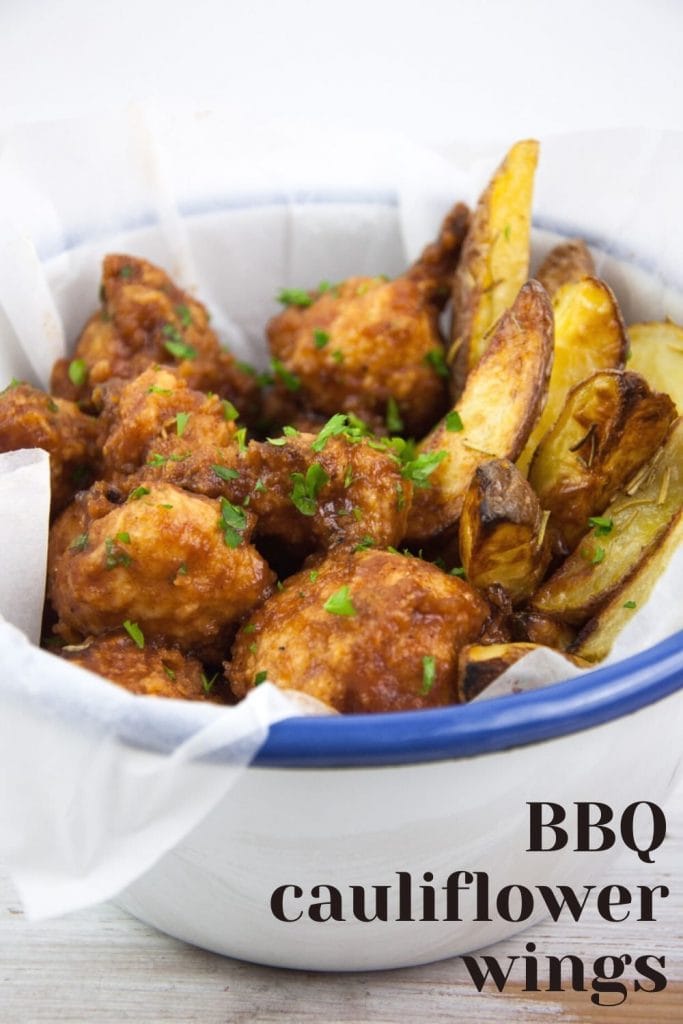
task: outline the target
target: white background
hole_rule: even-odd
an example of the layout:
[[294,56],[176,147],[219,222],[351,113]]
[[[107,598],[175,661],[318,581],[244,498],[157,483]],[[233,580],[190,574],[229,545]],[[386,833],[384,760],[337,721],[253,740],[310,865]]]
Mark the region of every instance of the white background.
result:
[[0,131],[17,121],[61,117],[124,104],[133,99],[157,99],[185,109],[229,108],[236,121],[262,124],[273,120],[299,123],[310,132],[320,123],[404,132],[422,141],[513,138],[584,128],[632,125],[683,127],[683,4],[678,0],[478,0],[345,1],[338,3],[321,0],[119,0],[0,0]]

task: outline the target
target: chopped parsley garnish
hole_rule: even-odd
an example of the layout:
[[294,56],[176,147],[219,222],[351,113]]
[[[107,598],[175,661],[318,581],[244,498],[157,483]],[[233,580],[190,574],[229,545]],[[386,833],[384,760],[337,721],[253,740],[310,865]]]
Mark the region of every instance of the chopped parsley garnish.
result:
[[283,426],[283,434],[287,437],[294,437],[299,435],[301,433],[297,429],[292,426]]
[[254,486],[254,491],[261,493],[266,493],[267,489],[262,479],[259,478]]
[[147,390],[148,393],[157,394],[164,396],[170,395],[173,393],[171,389],[163,388],[156,385],[151,385]]
[[329,343],[330,339],[329,333],[321,329],[317,328],[313,330],[313,341],[315,348],[319,350],[324,348]]
[[71,382],[74,386],[79,387],[86,382],[88,374],[88,366],[83,358],[78,358],[71,361],[68,368],[68,375]]
[[[107,538],[105,541],[105,569],[112,570],[117,567],[127,567],[131,564],[132,560],[131,556],[127,553],[119,548],[117,542],[121,540],[124,544],[130,542],[129,534],[119,534],[114,538]],[[129,538],[126,541],[121,539],[125,537]]]
[[348,489],[352,484],[354,479],[353,474],[353,469],[351,465],[348,465],[346,469],[343,481],[343,485],[344,489]]
[[322,428],[311,445],[311,449],[317,453],[322,452],[331,437],[340,435],[346,431],[349,418],[346,414],[338,413],[332,416]]
[[404,492],[403,488],[400,484],[396,484],[396,504],[397,510],[401,511],[405,506],[406,501]]
[[247,527],[247,519],[246,514],[243,509],[238,506],[232,504],[223,497],[220,498],[221,509],[221,516],[219,522],[219,528],[223,534],[225,545],[231,548],[236,548],[243,542],[242,531]]
[[287,390],[296,391],[300,390],[301,382],[297,376],[286,368],[284,364],[276,357],[271,360],[271,368],[277,380],[281,381]]
[[280,291],[277,296],[277,301],[286,306],[295,306],[305,308],[311,305],[313,300],[309,293],[305,290],[293,288],[288,289],[286,288]]
[[179,412],[175,418],[176,426],[177,436],[182,437],[185,431],[191,415],[189,412]]
[[209,695],[212,691],[214,685],[218,676],[217,672],[209,679],[203,671],[201,677],[202,687],[205,694]]
[[263,683],[267,679],[268,675],[267,670],[260,670],[255,674],[254,681],[254,686],[257,686]]
[[257,626],[253,623],[244,626],[242,632],[245,634],[249,634],[253,633],[257,630]]
[[411,480],[416,487],[421,488],[431,487],[428,478],[448,454],[444,451],[429,453],[422,453],[415,458],[405,463],[401,471],[404,478]]
[[349,586],[345,585],[330,596],[323,606],[324,610],[332,614],[349,617],[355,616],[357,612],[349,593]]
[[69,546],[69,550],[82,551],[86,548],[88,542],[88,533],[82,533],[73,539]]
[[461,432],[464,428],[463,422],[460,415],[456,410],[453,410],[447,414],[445,420],[445,426],[447,431],[452,432]]
[[397,403],[393,396],[390,396],[387,403],[386,416],[385,420],[387,428],[391,433],[399,433],[403,430],[404,424],[399,411]]
[[344,353],[338,349],[334,349],[331,354],[334,361],[338,364],[342,364],[344,361]]
[[222,480],[226,481],[239,478],[239,472],[234,469],[216,464],[211,466],[212,471]]
[[596,546],[593,556],[591,560],[591,564],[597,564],[601,563],[604,559],[605,555],[605,549],[599,546]]
[[144,649],[145,641],[143,633],[138,624],[129,620],[123,622],[123,627],[140,650]]
[[119,532],[115,538],[116,541],[121,543],[130,544],[131,540],[128,532]]
[[150,490],[142,485],[135,488],[129,495],[127,500],[130,501],[134,500],[138,500],[143,497],[150,494]]
[[354,551],[358,552],[372,548],[375,544],[374,538],[369,535],[364,535],[358,544],[355,546]]
[[281,447],[287,444],[287,437],[283,437],[273,438],[267,437],[266,439],[267,443],[277,447]]
[[159,507],[164,509],[167,510],[171,510],[173,509],[173,505],[168,503],[160,503]]
[[427,655],[422,658],[423,674],[420,694],[424,696],[430,692],[434,684],[436,675],[436,661],[434,656]]
[[316,570],[311,570],[309,573],[309,579],[311,582],[315,582],[319,576],[319,572]]
[[226,399],[221,402],[224,418],[227,422],[231,422],[235,420],[239,417],[239,413],[233,403]]
[[187,576],[188,570],[187,566],[185,562],[180,564],[180,565],[177,571],[177,575]]
[[450,575],[461,578],[465,578],[466,575],[464,567],[455,567],[450,570]]
[[314,516],[317,510],[317,498],[320,491],[330,478],[322,466],[318,463],[313,463],[307,470],[305,474],[299,473],[292,473],[293,488],[290,494],[290,499],[298,510],[306,516]]
[[123,265],[118,272],[118,276],[124,279],[130,279],[133,275],[133,270],[132,266],[128,265]]
[[246,439],[247,429],[248,428],[244,427],[237,430],[235,436],[238,446],[238,451],[241,453],[246,452],[247,448]]
[[623,606],[624,608],[629,609],[631,610],[636,608],[637,606],[637,602],[633,600],[628,600],[630,601],[625,602]]
[[162,667],[165,674],[170,681],[174,682],[176,678],[176,674],[174,670],[162,662]]
[[196,358],[198,353],[195,347],[185,342],[182,336],[174,325],[166,323],[162,329],[162,333],[165,337],[164,346],[166,350],[175,358],[181,360],[192,360]]
[[181,304],[175,307],[175,311],[179,318],[184,329],[191,326],[193,322],[191,313],[187,305]]
[[47,405],[48,411],[54,414],[59,412],[59,407],[55,401],[48,395],[47,401]]
[[148,466],[157,468],[163,466],[168,462],[182,462],[190,458],[192,452],[188,452],[181,455],[179,454],[172,454],[168,456],[164,456],[159,453],[153,453],[147,463]]
[[3,395],[11,391],[25,383],[25,382],[14,377],[13,377],[10,382],[0,393]]
[[588,522],[594,529],[595,535],[597,537],[608,535],[613,529],[614,523],[612,518],[598,516],[594,517],[589,517]]
[[443,351],[440,349],[433,349],[425,355],[424,360],[425,364],[431,367],[439,377],[445,378],[449,378],[449,372]]

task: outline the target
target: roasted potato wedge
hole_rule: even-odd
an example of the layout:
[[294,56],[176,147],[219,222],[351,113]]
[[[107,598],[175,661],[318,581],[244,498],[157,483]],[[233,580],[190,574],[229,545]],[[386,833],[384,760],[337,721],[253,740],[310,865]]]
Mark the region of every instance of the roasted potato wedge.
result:
[[[487,645],[473,644],[463,647],[459,655],[458,676],[456,687],[458,701],[462,703],[472,700],[513,664],[534,650],[544,649],[544,645],[533,643],[504,643]],[[585,667],[589,663],[581,658],[564,654],[565,658],[573,664]]]
[[[633,573],[625,580],[598,614],[586,624],[571,649],[573,653],[590,662],[600,661],[609,653],[615,640],[637,608],[646,602],[654,585],[678,547],[683,543],[683,511],[679,510],[668,524],[663,535],[649,548]],[[648,636],[643,636],[643,646],[648,646]]]
[[660,544],[671,528],[671,524],[683,505],[683,420],[679,419],[664,445],[648,465],[632,478],[561,567],[543,584],[532,599],[532,607],[542,613],[580,626],[599,610]]
[[650,459],[665,437],[675,416],[675,407],[668,395],[651,392],[643,378],[631,372],[612,370],[597,372],[571,390],[555,425],[542,440],[531,463],[529,479],[544,508],[551,512],[550,526],[568,550],[572,550],[586,531],[589,517],[600,515],[623,484]]
[[516,642],[528,642],[543,646],[547,646],[560,651],[566,651],[575,640],[577,631],[574,627],[528,608],[516,612],[511,620],[511,631],[512,639]]
[[548,254],[535,275],[537,280],[545,287],[552,299],[558,290],[564,285],[580,281],[583,277],[595,275],[595,268],[592,256],[584,242],[579,239],[571,239],[554,247]]
[[539,146],[533,139],[516,143],[509,151],[480,198],[468,231],[454,279],[452,295],[453,304],[452,339],[449,357],[453,369],[455,394],[462,390],[468,371],[475,366],[485,351],[489,333],[505,310],[509,308],[529,275],[529,250],[532,193]]
[[652,388],[668,393],[676,404],[679,414],[683,412],[683,327],[671,321],[633,324],[628,329],[628,336],[630,344],[629,370],[640,373]]
[[547,519],[532,488],[512,463],[506,460],[493,459],[477,466],[465,496],[459,528],[460,555],[469,581],[481,590],[497,583],[506,590],[513,604],[520,603],[532,594],[546,570],[550,559],[550,548],[545,536]]
[[416,489],[408,525],[409,540],[425,541],[455,526],[460,516],[466,491],[474,471],[479,464],[492,458],[516,459],[525,443],[545,400],[552,361],[553,326],[552,309],[545,290],[536,281],[529,281],[521,289],[512,307],[500,319],[484,356],[469,376],[464,392],[454,408],[420,444],[419,450],[422,455],[445,452],[446,456],[431,475],[429,489]]
[[553,301],[555,332],[554,360],[546,405],[517,463],[520,470],[526,473],[536,448],[549,429],[553,427],[565,403],[569,390],[594,372],[623,366],[627,349],[626,333],[616,300],[610,288],[603,282],[591,277],[586,277],[579,281],[566,284],[559,289]]

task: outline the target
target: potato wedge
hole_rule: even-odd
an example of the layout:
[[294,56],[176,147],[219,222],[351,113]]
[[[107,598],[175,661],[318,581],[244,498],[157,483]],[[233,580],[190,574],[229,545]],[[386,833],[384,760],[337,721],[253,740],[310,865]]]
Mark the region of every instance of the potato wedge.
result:
[[546,433],[556,422],[565,403],[569,390],[594,372],[623,366],[627,350],[626,332],[616,300],[610,288],[603,282],[591,277],[586,277],[579,281],[566,284],[559,289],[553,301],[555,332],[554,360],[546,405],[517,463],[519,469],[526,474],[535,450]]
[[574,627],[528,608],[515,612],[511,622],[511,631],[512,639],[516,642],[528,642],[539,645],[547,646],[559,651],[566,651],[576,638],[576,631]]
[[482,589],[498,583],[506,590],[513,604],[520,603],[532,594],[546,570],[550,559],[550,548],[545,536],[547,519],[531,486],[510,461],[493,459],[477,466],[465,496],[459,528],[460,555],[469,582]]
[[[456,689],[458,702],[463,703],[471,700],[479,694],[509,667],[534,650],[545,649],[544,645],[533,643],[503,643],[487,645],[472,644],[463,647],[459,655],[458,674]],[[579,657],[564,655],[571,663],[585,667],[588,663]]]
[[643,378],[622,370],[599,371],[573,388],[555,425],[545,436],[538,447],[531,464],[529,479],[544,508],[551,512],[550,526],[570,551],[574,548],[586,531],[589,517],[600,515],[625,481],[650,459],[665,437],[675,416],[675,406],[667,395],[651,392]]
[[[572,646],[572,652],[590,662],[600,661],[609,653],[616,638],[637,608],[646,602],[654,585],[677,549],[683,542],[683,511],[679,510],[669,523],[663,535],[659,536],[657,543],[651,546],[632,574],[626,579],[599,613],[587,623]],[[642,636],[643,646],[648,646],[648,636]]]
[[537,282],[529,281],[522,287],[512,307],[501,317],[485,354],[468,379],[464,392],[451,413],[446,416],[419,445],[420,455],[433,454],[443,451],[446,455],[429,478],[430,489],[416,488],[408,525],[408,540],[425,541],[455,527],[459,519],[466,491],[476,467],[491,458],[517,459],[545,401],[552,362],[553,321],[551,305],[544,289]]
[[576,549],[556,572],[541,587],[533,597],[531,604],[534,610],[580,626],[599,610],[634,572],[641,562],[657,549],[683,504],[683,420],[679,419],[662,447],[649,464],[634,477],[608,507],[594,527],[581,541]]
[[529,275],[529,251],[532,193],[539,148],[538,141],[526,140],[513,145],[480,198],[472,219],[453,284],[453,318],[449,359],[453,369],[455,393],[461,392],[468,371],[476,365],[486,348],[489,333],[505,310],[509,308]]
[[545,287],[551,299],[563,285],[580,281],[583,277],[595,275],[595,268],[592,256],[584,242],[579,239],[571,239],[554,247],[548,254],[535,275],[536,279]]
[[669,394],[677,406],[679,414],[683,413],[683,327],[671,321],[633,324],[628,329],[628,336],[630,344],[629,370],[640,373],[652,388]]

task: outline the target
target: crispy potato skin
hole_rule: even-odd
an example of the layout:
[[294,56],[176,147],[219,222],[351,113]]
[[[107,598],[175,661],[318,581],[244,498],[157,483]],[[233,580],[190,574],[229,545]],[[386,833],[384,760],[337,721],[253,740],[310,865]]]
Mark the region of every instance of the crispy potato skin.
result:
[[[318,574],[313,582],[307,570],[294,577],[249,620],[249,632],[240,631],[233,649],[232,663],[226,667],[234,693],[241,698],[253,686],[257,672],[266,671],[270,680],[283,687],[298,689],[343,712],[406,710],[444,705],[454,701],[458,648],[477,637],[488,611],[485,601],[467,584],[418,559],[377,551],[330,555],[316,567]],[[325,610],[324,603],[343,586],[347,587],[356,614],[344,617]],[[435,676],[432,686],[425,686],[423,657],[435,658]]]
[[86,538],[80,545],[76,535],[64,551],[65,531],[60,527],[59,544],[54,546],[48,581],[49,595],[60,620],[56,631],[68,640],[104,633],[121,626],[125,620],[136,621],[145,634],[165,636],[183,649],[223,654],[234,624],[270,594],[275,576],[248,541],[255,520],[247,514],[242,543],[233,548],[226,545],[221,528],[221,510],[219,502],[197,495],[191,495],[169,484],[151,486],[149,494],[121,505],[104,506],[101,496],[87,509],[81,529]]
[[[380,278],[352,278],[323,293],[311,293],[312,304],[306,308],[291,306],[270,321],[266,329],[271,352],[295,378],[299,386],[288,397],[312,411],[329,416],[340,411],[353,412],[375,427],[384,425],[389,399],[395,400],[407,435],[422,436],[444,410],[447,403],[446,381],[429,359],[435,354],[443,362],[445,354],[438,326],[438,315],[447,298],[450,277],[456,265],[469,216],[467,208],[459,203],[444,221],[438,241],[427,248],[415,265],[403,276],[391,282]],[[319,348],[316,339],[327,339]]]
[[[473,644],[465,646],[461,651],[459,657],[458,688],[459,700],[464,703],[476,697],[509,668],[528,654],[536,650],[548,648],[541,644],[521,642],[486,645]],[[580,657],[565,655],[569,662],[584,668],[588,663]]]
[[600,661],[608,655],[616,638],[638,608],[647,601],[658,578],[664,571],[671,558],[683,542],[683,511],[679,509],[667,525],[657,544],[648,549],[633,572],[627,576],[598,614],[585,625],[571,648],[572,652],[590,662]]
[[[129,379],[138,375],[151,364],[172,364],[191,387],[201,391],[211,391],[228,398],[246,415],[253,418],[258,412],[258,388],[255,380],[240,370],[232,356],[220,348],[217,337],[209,326],[209,318],[205,307],[188,293],[178,288],[163,270],[145,260],[130,256],[113,254],[104,258],[101,289],[103,302],[101,310],[89,319],[76,345],[73,358],[85,360],[88,376],[81,386],[76,387],[68,377],[70,360],[58,360],[52,373],[51,390],[62,397],[85,402],[92,401],[93,388],[113,378]],[[188,345],[194,354],[190,359],[169,351],[176,341]]]
[[640,563],[659,547],[679,509],[683,506],[683,421],[679,419],[673,428],[663,448],[658,451],[650,464],[619,493],[604,512],[604,517],[611,526],[607,532],[595,528],[585,534],[573,552],[552,576],[541,586],[532,599],[532,606],[539,612],[579,626],[598,611],[632,574]]
[[601,514],[625,481],[650,458],[664,439],[675,416],[675,407],[667,395],[651,392],[643,378],[636,374],[616,370],[595,373],[570,391],[560,417],[538,447],[530,468],[529,479],[544,508],[551,511],[551,525],[559,533],[568,551],[572,550],[586,531],[589,517]]
[[576,630],[567,624],[529,608],[526,608],[515,613],[511,621],[511,629],[512,637],[515,642],[529,642],[537,645],[549,647],[562,652],[567,650],[576,638]]
[[553,427],[561,412],[570,389],[598,370],[622,367],[627,353],[627,339],[625,329],[616,300],[611,290],[605,283],[594,278],[584,278],[579,281],[563,285],[556,294],[553,301],[555,332],[554,359],[546,405],[529,438],[517,463],[522,472],[527,473],[531,460],[538,445],[549,429]]
[[505,310],[509,308],[529,275],[529,252],[532,192],[539,147],[538,141],[528,140],[514,144],[478,201],[463,247],[462,256],[453,280],[452,296],[453,314],[449,359],[453,366],[455,394],[461,391],[468,371],[476,365],[486,349],[488,334]]
[[104,677],[135,694],[198,701],[220,701],[219,679],[210,687],[204,684],[205,678],[201,662],[182,653],[176,648],[158,641],[146,641],[143,649],[139,649],[126,632],[118,631],[95,638],[91,638],[83,644],[60,649],[59,654],[64,658]]
[[628,329],[630,346],[629,369],[642,375],[653,389],[667,393],[676,404],[679,415],[683,413],[683,328],[671,321],[633,324]]
[[476,468],[465,497],[459,528],[460,553],[467,578],[474,586],[482,589],[495,584],[502,585],[515,605],[532,594],[548,566],[551,554],[539,501],[528,483],[509,460],[489,460]]
[[56,399],[37,389],[23,383],[8,388],[0,394],[0,452],[34,447],[43,449],[50,454],[51,504],[53,515],[60,512],[68,503],[76,492],[89,484],[97,471],[100,428],[97,420],[85,414],[71,401]]
[[545,402],[552,363],[553,345],[553,323],[552,310],[546,292],[537,282],[529,281],[521,289],[512,307],[500,319],[485,354],[470,375],[465,388],[455,407],[462,420],[463,431],[450,432],[444,419],[419,446],[421,452],[447,451],[447,456],[430,476],[431,487],[415,491],[408,527],[410,541],[423,542],[457,525],[470,479],[478,465],[492,458],[517,459]]
[[548,254],[536,273],[536,278],[546,289],[552,299],[560,288],[567,284],[579,282],[585,277],[595,276],[595,267],[593,259],[585,243],[580,239],[571,239],[554,247]]

